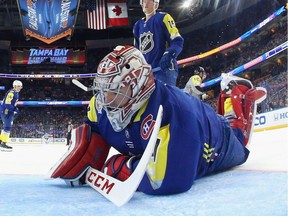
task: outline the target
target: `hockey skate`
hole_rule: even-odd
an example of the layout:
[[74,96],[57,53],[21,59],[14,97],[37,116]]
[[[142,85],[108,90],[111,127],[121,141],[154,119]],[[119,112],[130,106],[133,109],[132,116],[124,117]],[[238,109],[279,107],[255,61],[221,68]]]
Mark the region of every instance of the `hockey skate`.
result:
[[242,78],[226,74],[222,74],[221,89],[222,91],[219,97],[218,106],[218,113],[222,115],[228,119],[232,128],[238,128],[242,130],[244,135],[244,145],[247,146],[251,140],[251,137],[254,126],[254,122],[257,109],[257,104],[261,103],[266,97],[266,89],[259,87],[254,88],[250,81]]
[[5,144],[7,143],[1,142],[0,145],[0,150],[4,152],[11,152],[13,149],[14,148]]

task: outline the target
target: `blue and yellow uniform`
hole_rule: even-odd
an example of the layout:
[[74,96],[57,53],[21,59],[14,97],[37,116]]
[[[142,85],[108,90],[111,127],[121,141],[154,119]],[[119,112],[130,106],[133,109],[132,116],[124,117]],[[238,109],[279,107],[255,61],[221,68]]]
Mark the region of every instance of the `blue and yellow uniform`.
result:
[[0,113],[3,124],[3,130],[1,133],[0,137],[0,141],[7,142],[9,138],[10,132],[12,128],[13,121],[15,116],[15,112],[18,113],[19,111],[17,107],[16,106],[19,99],[19,93],[17,92],[13,89],[7,91],[1,104],[0,105]]
[[[156,68],[160,67],[159,63],[165,51],[168,49],[174,52],[175,54],[170,70],[166,73],[171,73],[173,77],[177,79],[178,73],[178,66],[176,60],[177,56],[179,55],[183,48],[184,39],[180,35],[175,23],[174,19],[168,14],[163,12],[158,12],[147,21],[143,18],[136,22],[133,29],[134,39],[134,46],[141,51],[145,58],[148,64],[152,65],[152,68]],[[167,76],[164,71],[158,71],[153,74],[155,78],[164,81]]]
[[[171,194],[183,192],[190,189],[195,179],[199,178],[210,173],[230,168],[244,163],[247,159],[249,152],[243,145],[243,133],[238,129],[232,130],[224,117],[217,114],[210,106],[174,87],[156,81],[156,87],[150,98],[135,115],[130,124],[123,130],[119,132],[114,131],[108,119],[104,109],[97,103],[95,99],[97,95],[92,98],[89,105],[87,123],[91,126],[93,131],[101,135],[107,142],[110,145],[123,154],[128,155],[142,155],[146,147],[150,137],[152,125],[155,121],[159,105],[163,104],[163,117],[157,143],[157,149],[154,155],[154,161],[150,162],[146,173],[138,189],[143,192],[149,194]],[[137,167],[137,162],[134,162],[133,167]]]

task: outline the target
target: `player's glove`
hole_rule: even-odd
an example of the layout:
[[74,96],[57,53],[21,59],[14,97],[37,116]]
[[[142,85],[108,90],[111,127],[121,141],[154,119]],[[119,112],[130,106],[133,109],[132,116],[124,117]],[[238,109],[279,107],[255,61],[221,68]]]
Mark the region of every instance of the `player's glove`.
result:
[[15,106],[14,113],[15,114],[19,114],[20,112],[18,108],[16,107]]
[[108,175],[118,179],[119,180],[124,181],[132,174],[133,170],[133,163],[139,159],[137,156],[128,156],[120,154],[115,154],[117,155],[114,155],[110,158],[107,161],[103,166],[101,170],[103,172]]
[[7,109],[5,109],[3,113],[6,115],[10,114],[9,113],[9,110]]
[[162,71],[164,71],[170,68],[173,68],[173,60],[176,56],[176,52],[172,49],[167,49],[164,53],[160,61],[160,66]]
[[208,99],[209,99],[209,95],[205,93],[201,95],[201,99],[204,101]]

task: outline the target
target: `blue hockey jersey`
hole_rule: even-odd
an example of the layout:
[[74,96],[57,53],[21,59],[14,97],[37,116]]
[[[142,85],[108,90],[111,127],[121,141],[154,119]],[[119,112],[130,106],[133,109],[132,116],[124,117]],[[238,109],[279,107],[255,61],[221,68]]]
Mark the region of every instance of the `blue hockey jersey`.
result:
[[88,111],[88,118],[87,123],[91,126],[93,131],[99,134],[113,147],[123,154],[128,155],[142,155],[149,140],[156,117],[159,105],[163,104],[163,117],[157,143],[157,148],[154,153],[154,161],[149,163],[148,170],[153,170],[148,174],[146,173],[138,189],[149,194],[171,194],[186,191],[191,188],[194,180],[209,173],[244,163],[248,157],[248,153],[240,139],[235,136],[226,119],[218,114],[207,104],[202,102],[197,98],[190,96],[178,88],[163,84],[162,82],[156,81],[156,89],[143,107],[137,112],[132,121],[125,129],[119,132],[114,131],[102,107],[96,105],[95,96],[91,99]]
[[14,113],[14,111],[18,111],[16,106],[19,99],[19,93],[13,90],[13,89],[9,89],[11,90],[7,91],[1,104],[0,105],[0,113],[4,113],[6,114],[10,113]]
[[[176,27],[174,19],[168,14],[163,12],[158,12],[147,21],[143,18],[136,22],[133,29],[134,39],[134,43],[135,47],[139,49],[144,56],[147,62],[154,68],[159,67],[159,62],[165,51],[168,47],[172,49],[176,52],[176,58],[182,50],[183,46],[184,40],[179,33],[178,29]],[[174,69],[178,70],[176,62],[176,59],[174,59],[174,64],[176,68]]]

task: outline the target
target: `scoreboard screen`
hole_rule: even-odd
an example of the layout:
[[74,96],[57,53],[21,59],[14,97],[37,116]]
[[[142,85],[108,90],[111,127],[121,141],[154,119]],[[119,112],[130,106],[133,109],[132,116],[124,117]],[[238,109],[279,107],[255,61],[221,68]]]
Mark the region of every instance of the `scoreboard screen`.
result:
[[25,65],[49,63],[62,64],[84,64],[86,60],[85,48],[81,49],[63,48],[31,48],[29,49],[21,49],[11,50],[11,62],[12,64]]

